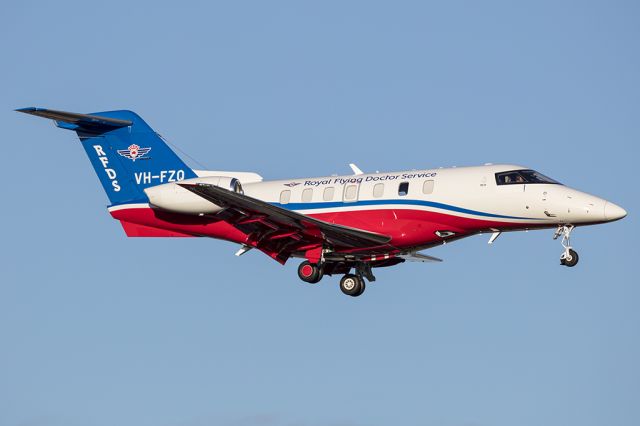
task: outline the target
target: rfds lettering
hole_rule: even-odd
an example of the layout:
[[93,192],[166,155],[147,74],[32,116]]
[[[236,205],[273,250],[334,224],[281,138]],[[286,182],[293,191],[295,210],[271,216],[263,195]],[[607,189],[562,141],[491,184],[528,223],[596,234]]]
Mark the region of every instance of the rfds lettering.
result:
[[114,169],[108,167],[109,161],[101,145],[93,145],[93,147],[98,156],[99,159],[104,168],[105,172],[110,180],[114,191],[119,192],[121,188],[117,180],[117,175]]

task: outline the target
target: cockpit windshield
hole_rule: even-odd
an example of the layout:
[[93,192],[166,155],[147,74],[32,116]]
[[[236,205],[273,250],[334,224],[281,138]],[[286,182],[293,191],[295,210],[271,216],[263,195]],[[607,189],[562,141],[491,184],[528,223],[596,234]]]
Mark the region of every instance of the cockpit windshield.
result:
[[510,171],[498,173],[495,176],[497,185],[524,184],[560,184],[560,183],[540,173],[533,170],[513,170],[515,171]]

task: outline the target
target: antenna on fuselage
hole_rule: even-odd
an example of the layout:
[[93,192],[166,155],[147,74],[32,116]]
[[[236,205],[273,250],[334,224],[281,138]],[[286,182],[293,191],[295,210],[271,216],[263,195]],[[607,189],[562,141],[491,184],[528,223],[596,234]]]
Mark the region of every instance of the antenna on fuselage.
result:
[[350,163],[349,165],[352,170],[355,176],[356,175],[360,175],[364,174],[362,170],[355,165],[354,163]]

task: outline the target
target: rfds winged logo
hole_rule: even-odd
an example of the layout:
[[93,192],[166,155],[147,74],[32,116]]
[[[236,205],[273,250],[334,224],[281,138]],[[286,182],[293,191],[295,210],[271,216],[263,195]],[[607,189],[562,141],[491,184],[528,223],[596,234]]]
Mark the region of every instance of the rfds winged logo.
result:
[[150,157],[144,157],[149,153],[151,149],[150,147],[145,148],[141,148],[138,144],[131,144],[127,149],[121,150],[117,150],[117,153],[122,156],[130,159],[135,162],[136,160],[143,159],[147,159]]

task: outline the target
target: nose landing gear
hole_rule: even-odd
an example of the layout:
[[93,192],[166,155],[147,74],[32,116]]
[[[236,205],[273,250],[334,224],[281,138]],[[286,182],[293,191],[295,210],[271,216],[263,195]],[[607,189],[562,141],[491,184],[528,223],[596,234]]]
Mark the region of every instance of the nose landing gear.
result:
[[572,225],[560,225],[557,229],[554,235],[553,240],[557,239],[561,234],[562,236],[561,245],[563,246],[564,250],[560,257],[560,264],[569,267],[573,267],[578,263],[579,257],[577,252],[573,250],[570,244],[570,236],[571,232],[575,227]]

